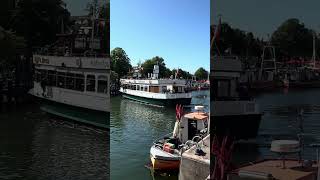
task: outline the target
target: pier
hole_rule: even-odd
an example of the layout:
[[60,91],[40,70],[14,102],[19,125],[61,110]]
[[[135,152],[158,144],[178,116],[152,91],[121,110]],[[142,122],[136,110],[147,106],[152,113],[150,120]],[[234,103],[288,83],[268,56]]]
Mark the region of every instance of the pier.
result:
[[[210,168],[210,135],[206,137],[196,145],[192,147],[188,150],[182,154],[180,168],[179,176],[179,180],[196,180],[200,179],[205,180],[209,176]],[[197,155],[197,148],[200,148],[204,153],[201,155]]]
[[7,103],[9,104],[15,102],[13,103],[18,103],[22,102],[26,100],[28,95],[28,91],[32,88],[32,84],[28,82],[18,83],[16,83],[15,79],[3,78],[4,77],[0,78],[0,103]]

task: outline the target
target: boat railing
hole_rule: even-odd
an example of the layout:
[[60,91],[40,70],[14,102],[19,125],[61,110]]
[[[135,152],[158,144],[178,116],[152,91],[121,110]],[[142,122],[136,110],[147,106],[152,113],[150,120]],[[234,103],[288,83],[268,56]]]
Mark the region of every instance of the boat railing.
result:
[[[157,139],[152,143],[155,145],[159,145],[159,143],[158,142],[163,139],[169,139],[169,138],[173,136],[173,135],[172,131],[171,133],[165,134],[164,136],[160,136],[162,137]],[[165,138],[163,138],[163,137],[164,137]]]
[[97,58],[102,57],[109,57],[109,54],[101,53],[99,53],[87,51],[83,53],[65,53],[54,51],[36,51],[34,54],[46,56],[56,56],[73,57],[93,57]]
[[250,97],[246,97],[245,96],[241,97],[215,97],[212,99],[219,101],[250,101],[254,100],[254,98],[249,96]]

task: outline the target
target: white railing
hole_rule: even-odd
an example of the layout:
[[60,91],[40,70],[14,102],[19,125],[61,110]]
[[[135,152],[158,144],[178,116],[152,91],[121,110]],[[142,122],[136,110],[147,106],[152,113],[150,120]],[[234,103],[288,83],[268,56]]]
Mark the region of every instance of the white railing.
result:
[[258,106],[255,102],[256,101],[212,101],[211,111],[214,116],[231,115],[235,115],[254,114],[260,114]]

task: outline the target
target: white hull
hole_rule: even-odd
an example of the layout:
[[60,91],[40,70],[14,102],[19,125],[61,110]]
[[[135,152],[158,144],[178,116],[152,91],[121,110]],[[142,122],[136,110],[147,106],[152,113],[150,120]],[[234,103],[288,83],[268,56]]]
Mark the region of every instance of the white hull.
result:
[[93,110],[101,111],[106,112],[110,112],[110,98],[108,94],[100,94],[88,92],[81,92],[73,90],[60,88],[56,87],[47,86],[46,89],[46,93],[43,94],[43,91],[40,85],[40,83],[34,82],[34,88],[29,92],[33,95],[39,98],[42,98],[48,100],[73,106],[85,108]]
[[121,86],[120,91],[120,92],[126,94],[141,97],[155,99],[159,99],[163,100],[170,99],[179,99],[188,98],[192,98],[192,93],[157,93],[142,91],[133,90],[129,89],[123,89]]

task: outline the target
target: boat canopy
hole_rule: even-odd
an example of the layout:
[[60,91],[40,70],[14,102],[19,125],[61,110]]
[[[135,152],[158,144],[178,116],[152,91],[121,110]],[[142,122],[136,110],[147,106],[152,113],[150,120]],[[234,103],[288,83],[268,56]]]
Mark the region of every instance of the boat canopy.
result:
[[194,112],[186,114],[185,113],[184,117],[190,119],[199,120],[203,121],[208,119],[208,114],[207,114],[203,112]]

